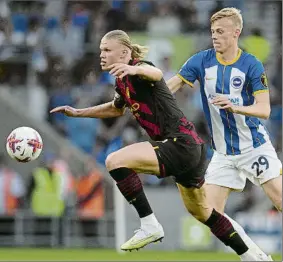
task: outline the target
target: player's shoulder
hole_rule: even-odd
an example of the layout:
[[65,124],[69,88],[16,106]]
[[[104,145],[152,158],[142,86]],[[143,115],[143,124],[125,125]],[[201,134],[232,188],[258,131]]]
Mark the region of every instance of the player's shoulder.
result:
[[202,51],[203,57],[207,60],[215,58],[216,54],[216,52],[214,48],[210,48]]
[[[209,49],[205,50],[201,50],[195,53],[187,59],[183,66],[185,67],[188,66],[192,66],[196,68],[201,68],[206,62],[211,60],[212,57],[213,59],[213,50]],[[215,58],[215,55],[214,56]]]
[[244,51],[242,51],[242,57],[245,63],[246,64],[247,64],[252,67],[255,66],[261,66],[262,64],[260,60],[255,56],[251,54]]
[[213,48],[209,49],[201,50],[196,53],[195,53],[194,57],[196,57],[200,58],[204,60],[209,60],[215,57],[216,54],[214,49]]
[[155,66],[152,61],[146,60],[135,59],[131,61],[130,64],[132,65],[139,66],[144,65],[148,65]]

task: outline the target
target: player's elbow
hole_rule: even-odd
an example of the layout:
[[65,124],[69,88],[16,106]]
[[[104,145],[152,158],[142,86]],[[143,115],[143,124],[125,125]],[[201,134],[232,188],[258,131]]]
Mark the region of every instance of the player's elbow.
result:
[[163,73],[160,69],[156,68],[155,67],[155,71],[153,76],[153,80],[156,81],[160,81],[163,77]]
[[265,112],[263,116],[264,119],[267,120],[269,119],[270,115],[271,112]]
[[262,118],[266,120],[269,119],[271,113],[271,109],[269,103],[267,106],[267,104],[263,106],[262,109]]

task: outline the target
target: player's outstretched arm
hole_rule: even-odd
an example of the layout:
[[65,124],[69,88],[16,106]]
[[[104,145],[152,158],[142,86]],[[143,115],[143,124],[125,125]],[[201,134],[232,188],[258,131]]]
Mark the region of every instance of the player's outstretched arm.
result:
[[166,83],[170,91],[174,94],[176,92],[185,84],[181,78],[176,75],[174,76],[167,81]]
[[63,106],[57,107],[51,110],[50,113],[54,113],[58,112],[63,113],[67,116],[74,117],[80,117],[101,118],[109,118],[116,117],[120,116],[124,114],[125,110],[124,108],[119,108],[115,107],[114,102],[115,101],[110,102],[92,107],[85,108],[81,109],[77,109],[69,106]]

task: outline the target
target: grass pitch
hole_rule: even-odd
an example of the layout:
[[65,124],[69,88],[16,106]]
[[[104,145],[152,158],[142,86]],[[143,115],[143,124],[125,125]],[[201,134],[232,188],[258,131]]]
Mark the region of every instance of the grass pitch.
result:
[[[238,256],[228,253],[206,252],[173,251],[159,251],[143,250],[120,254],[115,251],[110,249],[48,249],[4,248],[0,248],[0,261],[239,261]],[[275,254],[272,258],[276,261],[282,261],[282,254]]]

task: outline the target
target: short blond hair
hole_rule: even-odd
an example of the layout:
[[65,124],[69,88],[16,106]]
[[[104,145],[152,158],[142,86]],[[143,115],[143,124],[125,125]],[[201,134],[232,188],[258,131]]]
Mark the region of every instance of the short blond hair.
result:
[[234,22],[236,26],[240,26],[239,27],[242,32],[243,26],[243,20],[241,12],[242,11],[238,9],[233,7],[228,7],[230,8],[224,8],[217,12],[213,14],[210,20],[211,24],[212,24],[216,21],[222,18],[230,18]]
[[104,34],[106,35],[102,38],[110,39],[114,39],[118,40],[121,44],[127,47],[131,50],[131,55],[132,59],[143,59],[146,55],[148,52],[148,47],[137,44],[132,43],[132,42],[128,34],[125,32],[121,30],[114,30]]

